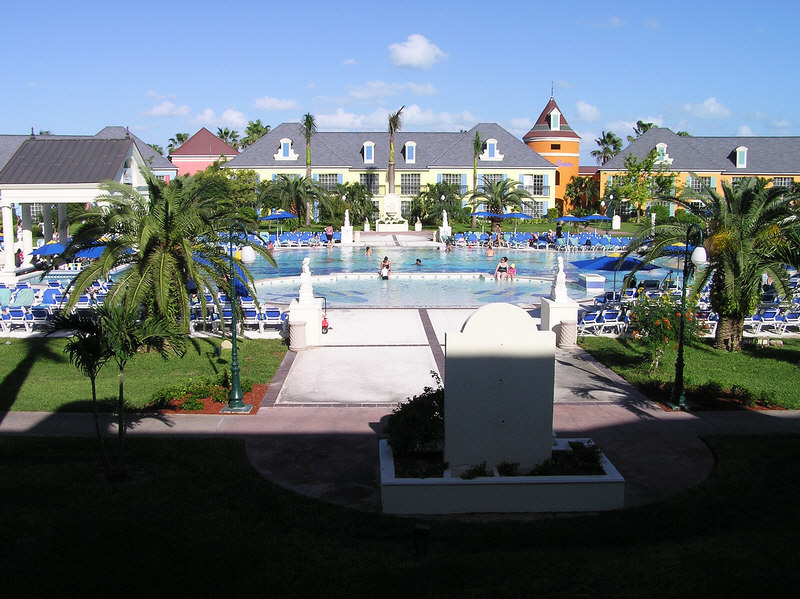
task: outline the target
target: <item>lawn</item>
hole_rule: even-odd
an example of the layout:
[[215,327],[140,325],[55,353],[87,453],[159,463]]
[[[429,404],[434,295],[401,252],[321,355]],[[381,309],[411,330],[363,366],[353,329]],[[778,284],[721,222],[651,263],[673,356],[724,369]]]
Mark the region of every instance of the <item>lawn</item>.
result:
[[[14,339],[5,339],[0,345],[0,410],[29,411],[89,411],[91,407],[91,390],[89,381],[69,361],[68,355],[64,353],[66,339],[46,338]],[[224,350],[221,357],[213,357],[213,346],[219,344],[219,339],[203,339],[193,338],[184,356],[164,360],[156,352],[139,354],[127,365],[125,373],[125,401],[134,409],[146,406],[155,391],[189,378],[209,377],[230,369],[230,350]],[[287,350],[285,344],[279,340],[242,340],[237,344],[242,381],[250,380],[254,383],[269,383]],[[101,372],[97,382],[98,398],[115,399],[118,387],[117,370],[112,361]],[[111,411],[111,400],[103,404]]]
[[0,548],[2,552],[3,592],[7,597],[88,596],[228,597],[233,596],[357,598],[430,597],[760,597],[781,595],[800,583],[796,562],[796,534],[791,522],[800,522],[800,504],[797,499],[800,476],[800,436],[721,436],[707,439],[718,461],[710,478],[697,487],[655,504],[625,511],[579,516],[544,516],[540,519],[473,521],[432,518],[426,555],[415,554],[414,529],[418,520],[358,512],[295,495],[264,480],[246,461],[242,440],[131,436],[128,443],[129,480],[110,484],[101,476],[93,439],[0,437]]
[[[800,363],[800,339],[783,339],[783,347],[746,346],[740,353],[732,353],[713,349],[708,341],[701,340],[686,346],[684,379],[686,388],[686,397],[688,401],[709,394],[704,388],[717,388],[726,391],[737,387],[748,392],[753,399],[764,398],[770,403],[790,409],[800,409],[800,391],[798,367]],[[653,387],[653,382],[670,384],[674,379],[676,348],[668,348],[657,371],[650,375],[646,350],[632,339],[603,337],[585,337],[580,344],[594,357],[647,394]]]

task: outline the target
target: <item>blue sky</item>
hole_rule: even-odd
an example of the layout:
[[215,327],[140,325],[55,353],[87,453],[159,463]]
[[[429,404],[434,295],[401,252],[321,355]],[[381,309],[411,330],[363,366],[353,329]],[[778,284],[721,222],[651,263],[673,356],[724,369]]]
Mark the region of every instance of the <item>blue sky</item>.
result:
[[550,97],[551,86],[566,120],[581,137],[581,164],[593,164],[589,154],[602,131],[612,131],[625,138],[638,118],[695,135],[799,135],[797,49],[792,33],[800,12],[795,2],[730,3],[674,1],[670,3],[497,1],[493,2],[369,2],[331,1],[279,2],[142,1],[134,3],[35,1],[14,3],[3,9],[1,120],[0,133],[26,134],[32,128],[60,134],[93,134],[109,124],[127,126],[145,141],[165,146],[176,132],[194,133],[201,127],[243,129],[250,119],[273,125],[297,120],[308,111],[314,115],[320,130],[385,131],[388,114],[405,104],[403,130],[457,130],[495,121],[519,137],[529,129]]

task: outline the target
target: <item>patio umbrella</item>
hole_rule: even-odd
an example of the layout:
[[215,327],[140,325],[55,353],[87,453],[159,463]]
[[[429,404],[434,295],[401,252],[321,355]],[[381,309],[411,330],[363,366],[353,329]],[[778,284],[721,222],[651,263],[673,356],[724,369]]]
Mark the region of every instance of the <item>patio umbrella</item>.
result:
[[289,212],[282,210],[278,210],[265,217],[260,218],[261,221],[280,221],[288,219],[298,218],[298,216]]
[[472,216],[488,218],[503,218],[504,216],[505,215],[483,211],[472,213],[468,216]]
[[645,263],[639,259],[628,256],[623,258],[621,254],[609,254],[591,259],[575,261],[571,263],[580,269],[604,271],[614,271],[614,281],[613,290],[616,291],[616,279],[618,271],[628,272],[638,267],[642,270],[652,270],[658,268],[656,265]]
[[106,246],[96,245],[79,251],[76,253],[76,257],[79,258],[94,259],[99,258],[102,254]]
[[46,256],[50,256],[60,254],[64,252],[65,248],[63,244],[56,242],[48,242],[42,246],[32,251],[30,255]]
[[565,215],[551,220],[553,221],[568,222],[586,222],[586,218],[578,217],[571,215]]
[[597,213],[584,217],[584,221],[588,222],[595,221],[606,221],[607,225],[606,226],[606,231],[608,232],[610,226],[609,224],[612,220],[612,218]]
[[501,216],[504,218],[512,218],[531,219],[534,217],[533,216],[523,213],[506,213]]

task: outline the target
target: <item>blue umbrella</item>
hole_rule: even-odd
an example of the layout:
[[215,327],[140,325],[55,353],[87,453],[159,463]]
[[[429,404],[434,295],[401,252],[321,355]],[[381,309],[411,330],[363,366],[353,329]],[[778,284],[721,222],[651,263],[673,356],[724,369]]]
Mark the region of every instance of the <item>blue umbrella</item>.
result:
[[63,244],[56,242],[48,242],[42,246],[32,251],[30,255],[47,256],[60,254],[64,252],[65,248]]
[[555,221],[566,222],[585,222],[585,218],[569,215],[558,217],[551,220]]
[[99,258],[102,254],[106,246],[96,245],[79,251],[76,253],[76,257],[79,258],[94,259]]
[[298,218],[298,216],[288,212],[281,210],[273,213],[267,216],[259,218],[263,221],[278,220]]
[[512,218],[531,219],[534,217],[533,216],[523,213],[504,213],[506,214],[502,214],[503,218]]
[[618,271],[630,271],[638,266],[642,270],[652,270],[658,268],[656,265],[645,263],[638,259],[629,256],[624,258],[620,255],[610,255],[600,256],[592,259],[582,260],[572,262],[573,265],[581,269],[603,271],[614,271],[614,290],[616,290],[616,276]]
[[613,218],[603,215],[595,213],[584,218],[585,221],[611,221],[612,219]]
[[480,212],[471,213],[470,216],[490,218],[503,218],[504,216],[505,215],[482,211]]

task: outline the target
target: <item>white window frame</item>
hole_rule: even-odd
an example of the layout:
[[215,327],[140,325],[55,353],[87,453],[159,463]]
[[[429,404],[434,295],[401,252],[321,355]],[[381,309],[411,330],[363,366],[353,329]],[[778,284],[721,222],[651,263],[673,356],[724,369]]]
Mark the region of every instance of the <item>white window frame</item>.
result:
[[794,182],[794,177],[773,177],[772,182],[772,187],[781,187],[788,188],[792,186]]
[[[415,164],[416,160],[416,143],[412,141],[407,141],[404,147],[404,152],[405,162],[408,164]],[[411,155],[409,158],[409,149]]]
[[659,142],[655,147],[657,155],[656,159],[656,163],[659,164],[671,165],[673,163],[673,159],[668,156],[667,149],[667,143]]
[[747,156],[748,148],[744,146],[740,146],[735,149],[736,161],[736,168],[747,168]]
[[365,164],[374,164],[374,149],[375,145],[373,141],[368,141],[363,143],[363,155]]
[[504,155],[500,153],[497,140],[493,138],[490,138],[486,140],[483,153],[480,155],[479,160],[484,161],[503,161]]
[[372,195],[376,195],[379,193],[380,183],[380,178],[379,173],[374,172],[370,173],[360,173],[359,177],[359,181]]
[[550,129],[553,131],[559,131],[561,128],[561,114],[559,110],[554,108],[549,114],[550,120]]
[[273,155],[274,160],[287,161],[296,161],[300,156],[293,150],[293,141],[289,138],[281,138],[277,153]]
[[318,184],[328,191],[334,191],[337,189],[337,185],[340,179],[340,175],[337,173],[321,173],[317,175]]
[[407,196],[414,196],[420,194],[421,184],[421,177],[419,173],[401,173],[401,190],[400,195]]

